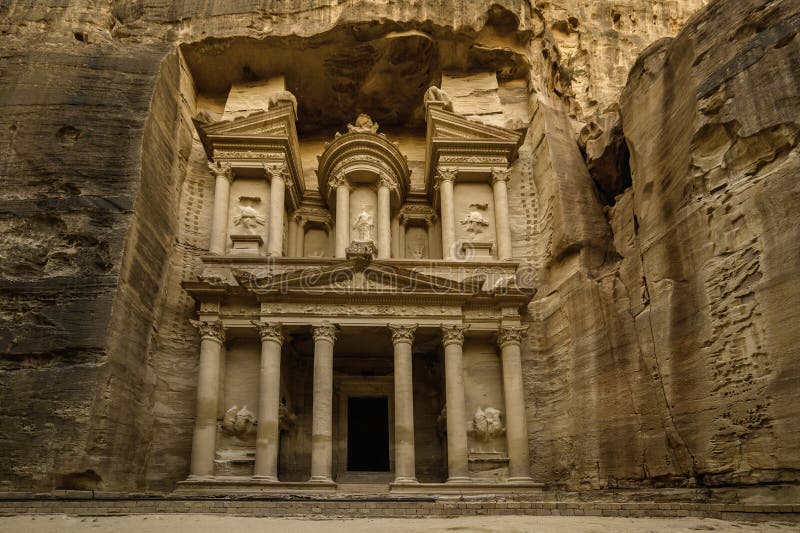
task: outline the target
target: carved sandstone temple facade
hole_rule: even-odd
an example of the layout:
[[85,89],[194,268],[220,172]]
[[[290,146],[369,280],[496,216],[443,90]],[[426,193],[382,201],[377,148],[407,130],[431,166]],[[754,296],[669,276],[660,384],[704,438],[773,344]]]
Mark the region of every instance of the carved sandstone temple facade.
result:
[[[434,87],[425,96],[424,174],[413,181],[404,150],[364,114],[327,142],[317,155],[316,186],[307,187],[298,141],[296,100],[285,90],[272,95],[266,110],[196,125],[207,154],[214,192],[209,253],[202,257],[196,279],[183,285],[197,303],[200,344],[197,407],[189,478],[178,489],[211,492],[333,490],[345,483],[388,483],[395,492],[467,490],[538,488],[531,477],[520,347],[526,329],[519,314],[535,293],[512,257],[507,184],[523,133],[468,120],[453,112],[446,95]],[[466,371],[465,356],[475,362]]]

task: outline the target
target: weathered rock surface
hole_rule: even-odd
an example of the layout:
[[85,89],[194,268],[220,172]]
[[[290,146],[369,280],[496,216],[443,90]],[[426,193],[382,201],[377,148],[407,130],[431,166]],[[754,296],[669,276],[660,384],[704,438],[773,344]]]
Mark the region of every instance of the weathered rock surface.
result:
[[[284,60],[289,90],[297,91],[304,134],[322,136],[367,110],[387,129],[420,127],[422,93],[449,72],[500,72],[484,94],[464,89],[454,105],[476,101],[473,119],[529,126],[509,187],[514,256],[530,264],[529,274],[540,290],[530,308],[531,336],[524,351],[532,471],[539,482],[575,488],[654,485],[796,483],[798,470],[798,308],[798,138],[799,7],[789,0],[714,1],[673,40],[658,41],[637,61],[620,102],[620,91],[637,54],[658,38],[673,36],[703,1],[535,2],[253,2],[52,2],[27,0],[0,6],[0,230],[0,449],[0,489],[50,488],[55,479],[92,468],[107,489],[167,491],[187,475],[194,413],[198,340],[188,321],[195,307],[179,282],[192,276],[207,245],[213,186],[190,118],[200,109],[222,111],[228,85],[271,77],[269,57]],[[322,76],[342,97],[331,106],[327,87],[304,83]]]

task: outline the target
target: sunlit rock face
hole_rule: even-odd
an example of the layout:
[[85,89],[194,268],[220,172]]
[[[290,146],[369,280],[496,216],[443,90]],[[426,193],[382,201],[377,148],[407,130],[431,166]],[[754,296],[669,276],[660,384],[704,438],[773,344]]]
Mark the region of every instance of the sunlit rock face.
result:
[[[99,8],[89,2],[17,2],[1,8],[0,149],[0,245],[3,297],[0,301],[0,444],[0,490],[47,490],[61,484],[90,489],[168,491],[188,475],[196,404],[199,340],[190,322],[197,310],[180,283],[195,279],[210,242],[214,185],[195,120],[216,121],[260,110],[266,98],[257,89],[275,78],[296,97],[299,149],[305,186],[315,191],[317,155],[361,113],[368,114],[407,157],[411,191],[422,191],[426,165],[424,93],[432,84],[445,90],[456,113],[476,122],[525,133],[507,185],[512,251],[538,292],[522,316],[530,331],[522,346],[530,468],[534,481],[569,489],[672,486],[755,487],[796,483],[798,468],[798,308],[798,133],[800,52],[797,3],[777,0],[680,1],[552,2],[442,2],[114,2]],[[439,412],[419,418],[418,470],[441,476],[442,450],[436,436]],[[465,356],[465,376],[500,375],[495,353],[484,347]],[[415,367],[425,394],[438,392],[441,368]],[[305,241],[317,257],[330,251],[321,225]],[[763,489],[763,498],[786,499],[791,491]],[[286,444],[299,446],[308,436],[292,433]],[[310,372],[307,361],[297,359],[297,373]],[[499,407],[469,403],[469,424],[477,408]],[[307,457],[288,455],[281,460],[305,464]],[[298,428],[309,413],[293,412]],[[390,351],[388,336],[378,346]]]

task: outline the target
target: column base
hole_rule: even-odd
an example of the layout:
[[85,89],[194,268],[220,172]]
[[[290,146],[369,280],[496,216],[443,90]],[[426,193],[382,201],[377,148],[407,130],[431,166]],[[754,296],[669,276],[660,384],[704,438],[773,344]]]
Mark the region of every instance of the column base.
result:
[[396,477],[392,484],[417,484],[419,483],[415,477]]
[[519,476],[517,477],[512,477],[507,479],[506,482],[512,484],[517,483],[528,484],[533,483],[533,479],[530,477],[524,476]]
[[472,483],[472,479],[468,477],[462,476],[455,476],[453,477],[449,477],[446,481],[447,484],[459,484]]
[[309,483],[330,484],[335,484],[335,483],[332,478],[328,477],[320,476],[313,476],[309,479]]
[[278,483],[279,481],[277,477],[276,476],[258,475],[254,475],[250,478],[255,481],[274,483]]

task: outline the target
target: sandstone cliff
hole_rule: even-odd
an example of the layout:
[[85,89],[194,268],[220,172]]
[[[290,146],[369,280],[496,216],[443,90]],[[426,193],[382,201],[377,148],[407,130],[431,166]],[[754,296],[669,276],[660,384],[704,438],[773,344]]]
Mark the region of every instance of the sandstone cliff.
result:
[[[187,321],[195,309],[178,283],[191,276],[205,247],[212,189],[190,120],[200,107],[195,88],[215,81],[200,77],[214,57],[243,57],[259,47],[316,47],[335,55],[349,43],[375,43],[391,32],[420,31],[434,40],[441,51],[430,76],[447,68],[489,68],[507,74],[508,82],[495,89],[500,111],[529,125],[511,185],[514,255],[529,262],[540,290],[530,309],[531,336],[524,354],[532,467],[536,480],[569,489],[651,485],[721,486],[796,483],[798,468],[798,313],[797,146],[800,7],[788,0],[713,1],[671,39],[704,1],[530,2],[518,0],[491,2],[170,2],[138,1],[109,3],[17,1],[0,6],[0,102],[2,299],[0,303],[0,444],[7,458],[0,465],[0,489],[51,488],[55,475],[94,469],[109,489],[166,491],[186,475],[194,406],[197,340]],[[386,88],[357,69],[357,57],[324,65],[348,93],[325,120],[350,118],[357,94],[378,97],[363,86]],[[401,90],[389,110],[407,105]]]

